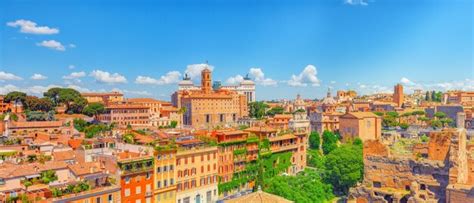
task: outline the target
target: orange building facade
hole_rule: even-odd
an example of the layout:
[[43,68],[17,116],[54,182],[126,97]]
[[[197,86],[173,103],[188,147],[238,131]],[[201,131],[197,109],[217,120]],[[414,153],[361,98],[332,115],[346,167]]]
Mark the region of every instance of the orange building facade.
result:
[[123,157],[116,161],[120,169],[121,200],[121,202],[126,203],[149,203],[153,202],[154,182],[154,161],[153,157],[149,156],[142,156],[128,157],[127,153],[119,155]]
[[114,104],[106,106],[106,110],[105,113],[99,115],[98,118],[101,122],[111,123],[115,123],[121,126],[125,126],[129,125],[134,126],[150,126],[150,108],[142,105],[126,104]]

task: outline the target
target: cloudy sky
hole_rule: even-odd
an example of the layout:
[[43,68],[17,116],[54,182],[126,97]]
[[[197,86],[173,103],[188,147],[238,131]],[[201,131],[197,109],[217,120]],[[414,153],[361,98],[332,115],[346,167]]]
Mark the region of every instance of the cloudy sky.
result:
[[167,100],[185,72],[196,80],[207,60],[215,79],[230,84],[238,83],[247,74],[257,82],[257,99],[293,98],[298,92],[305,98],[322,98],[328,89],[354,89],[362,93],[390,92],[396,83],[406,84],[408,94],[414,89],[437,90],[461,89],[474,91],[473,38],[473,0],[419,0],[336,0],[304,1],[198,1],[113,1],[109,0],[95,1],[38,1],[34,0],[16,1],[5,0],[0,2],[0,88],[0,94],[15,90],[25,91],[31,94],[40,94],[48,88],[58,86],[75,88],[81,91],[121,91],[130,97],[154,97]]

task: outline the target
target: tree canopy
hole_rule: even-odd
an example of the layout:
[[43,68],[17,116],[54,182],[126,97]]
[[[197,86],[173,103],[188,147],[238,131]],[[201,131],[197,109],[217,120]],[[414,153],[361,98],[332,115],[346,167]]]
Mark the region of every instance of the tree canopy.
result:
[[321,141],[320,140],[320,136],[318,132],[314,131],[312,131],[309,137],[310,148],[312,149],[319,150],[320,148]]
[[97,116],[105,111],[105,107],[104,104],[100,103],[89,103],[83,110],[83,114],[87,115],[88,116],[93,117],[91,116],[97,117]]
[[52,101],[48,98],[40,98],[33,96],[27,96],[25,99],[25,107],[29,110],[34,111],[38,111],[49,112],[49,111],[53,110],[53,105]]
[[87,100],[83,98],[79,92],[78,91],[71,88],[51,88],[46,93],[45,91],[44,96],[51,99],[55,105],[64,104],[66,107],[66,112],[69,113],[82,113],[83,109],[87,104]]
[[269,181],[265,191],[285,198],[292,201],[300,203],[326,202],[332,199],[334,196],[332,193],[332,186],[328,184],[322,182],[319,174],[312,170],[305,170],[305,171],[295,176],[278,176],[274,177]]
[[249,105],[249,111],[250,117],[251,117],[259,119],[263,118],[263,117],[265,114],[266,110],[268,107],[268,105],[263,102],[259,101],[255,102],[251,102]]
[[330,131],[324,131],[323,134],[323,138],[322,149],[324,154],[328,154],[333,150],[337,148],[338,137],[332,132]]
[[325,158],[325,167],[324,180],[328,183],[332,184],[334,188],[335,192],[346,194],[348,193],[349,188],[354,186],[358,182],[362,180],[363,176],[363,169],[364,167],[363,162],[362,149],[362,145],[356,144],[346,144],[335,149],[328,154]]
[[27,94],[22,92],[16,91],[11,91],[13,92],[9,92],[4,98],[4,102],[8,103],[8,102],[21,101],[24,105],[27,95]]

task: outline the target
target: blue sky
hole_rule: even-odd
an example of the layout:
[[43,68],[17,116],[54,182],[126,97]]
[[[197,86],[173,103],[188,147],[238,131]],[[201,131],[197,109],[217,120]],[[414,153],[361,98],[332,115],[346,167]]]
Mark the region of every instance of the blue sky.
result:
[[119,90],[131,97],[154,97],[167,100],[176,87],[176,83],[186,70],[195,73],[207,61],[214,69],[213,78],[225,82],[238,82],[248,72],[257,82],[257,98],[264,99],[293,98],[298,92],[306,98],[319,98],[325,95],[327,89],[354,89],[362,93],[391,92],[393,85],[400,82],[406,84],[408,93],[413,89],[457,89],[474,90],[473,39],[473,2],[469,0],[396,0],[364,0],[276,1],[89,1],[12,1],[0,1],[0,94],[13,90],[20,90],[33,94],[37,94],[52,86],[69,86],[84,91],[102,91]]

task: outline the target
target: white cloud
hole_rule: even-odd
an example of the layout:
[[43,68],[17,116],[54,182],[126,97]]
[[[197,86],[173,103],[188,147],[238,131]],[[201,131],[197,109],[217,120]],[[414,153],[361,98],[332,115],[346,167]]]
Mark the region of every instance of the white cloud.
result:
[[368,4],[368,2],[363,0],[344,0],[344,3],[350,5],[356,5],[367,6]]
[[48,48],[59,51],[65,51],[66,49],[60,42],[53,40],[45,40],[40,43],[37,43],[37,46],[40,46]]
[[408,79],[409,78],[404,77],[403,76],[400,80],[401,83],[405,85],[414,85],[415,83]]
[[11,73],[3,72],[5,71],[0,71],[0,81],[9,80],[22,80],[22,78]]
[[63,79],[67,79],[67,80],[80,78],[86,76],[86,73],[83,71],[79,72],[73,72],[68,75],[62,77]]
[[70,84],[72,85],[69,85],[66,87],[74,89],[80,92],[90,92],[92,91],[86,88],[82,87],[79,87],[81,86]]
[[2,85],[0,85],[0,94],[5,95],[9,93],[9,92],[16,91],[20,91],[20,90],[17,86],[10,84],[8,84],[4,86]]
[[256,81],[259,82],[261,85],[266,86],[275,86],[277,85],[277,81],[274,80],[269,78],[266,78],[260,81]]
[[180,80],[181,74],[177,71],[171,71],[157,79],[146,76],[138,76],[135,81],[135,83],[140,84],[148,84],[159,85],[174,84],[179,82]]
[[43,95],[43,93],[47,91],[49,89],[55,87],[62,87],[58,85],[51,85],[45,86],[35,85],[37,86],[32,86],[25,88],[21,88],[28,94],[39,95]]
[[152,94],[146,91],[142,91],[130,90],[123,90],[123,93],[135,95],[146,96],[151,96]]
[[226,81],[226,83],[231,84],[233,85],[238,84],[244,80],[244,77],[240,75],[237,75],[233,77],[229,77]]
[[254,78],[254,79],[257,83],[258,84],[265,86],[276,86],[278,82],[270,78],[265,78],[265,75],[262,69],[260,68],[250,68],[249,73],[250,76]]
[[307,84],[314,86],[319,86],[320,84],[320,82],[318,78],[317,77],[317,70],[315,66],[311,65],[307,65],[304,69],[299,75],[295,75],[293,74],[291,78],[288,82],[288,85],[293,86],[301,86],[303,87],[309,85]]
[[127,81],[127,80],[124,76],[117,73],[114,73],[112,74],[108,72],[100,70],[95,70],[90,73],[90,76],[94,78],[97,82],[102,83],[112,84],[117,83],[126,83]]
[[43,80],[47,79],[47,77],[41,74],[36,73],[32,75],[31,78],[33,80]]
[[47,26],[37,26],[37,23],[36,23],[32,21],[26,20],[20,19],[22,20],[17,20],[13,22],[9,22],[8,21],[7,26],[14,27],[20,27],[20,32],[24,33],[35,34],[41,34],[46,35],[55,34],[59,33],[59,29],[55,28],[51,28]]
[[186,73],[192,80],[197,81],[200,79],[201,73],[203,69],[207,68],[212,71],[214,70],[214,67],[208,64],[190,64],[192,65],[188,65],[185,71],[185,75]]

